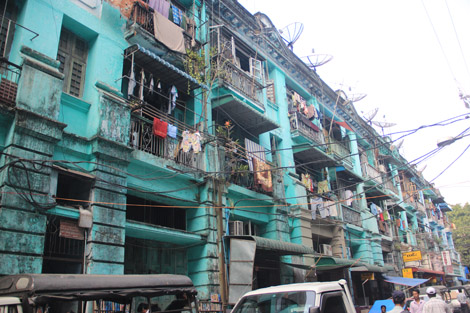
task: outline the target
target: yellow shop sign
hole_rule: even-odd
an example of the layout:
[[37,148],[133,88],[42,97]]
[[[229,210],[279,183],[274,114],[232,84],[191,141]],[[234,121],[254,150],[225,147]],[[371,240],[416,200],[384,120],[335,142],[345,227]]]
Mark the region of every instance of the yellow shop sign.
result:
[[421,251],[417,250],[419,251],[404,252],[402,253],[403,261],[406,262],[417,261],[422,260],[422,258]]

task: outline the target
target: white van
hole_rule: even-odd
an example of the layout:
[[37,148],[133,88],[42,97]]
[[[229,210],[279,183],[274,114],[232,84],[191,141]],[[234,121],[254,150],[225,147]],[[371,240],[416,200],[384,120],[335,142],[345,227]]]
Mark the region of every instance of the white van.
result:
[[247,293],[238,300],[231,313],[330,313],[356,313],[354,305],[345,280],[338,280],[340,281],[326,282],[306,283],[283,285],[255,290]]

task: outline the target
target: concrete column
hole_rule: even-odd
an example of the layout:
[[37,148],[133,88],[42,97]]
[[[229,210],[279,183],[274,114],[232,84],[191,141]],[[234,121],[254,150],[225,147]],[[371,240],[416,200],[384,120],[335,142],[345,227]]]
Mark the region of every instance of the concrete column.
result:
[[[44,250],[44,236],[46,228],[46,211],[52,201],[49,196],[51,164],[32,163],[30,160],[39,162],[51,159],[57,142],[61,139],[63,130],[66,125],[57,121],[63,76],[58,70],[58,62],[28,48],[22,48],[23,68],[18,87],[16,110],[3,116],[11,116],[11,124],[0,163],[7,166],[0,175],[1,208],[0,213],[3,228],[0,234],[0,274],[31,273],[40,273],[42,269],[42,257]],[[13,163],[19,158],[26,159],[19,163]]]
[[127,146],[130,123],[130,108],[122,98],[118,91],[98,82],[96,86],[99,92],[99,98],[98,105],[99,109],[98,122],[99,127],[97,135],[92,138],[91,143],[92,154],[96,163],[92,171],[96,178],[95,186],[92,191],[94,203],[91,208],[93,215],[93,226],[89,233],[87,245],[87,274],[124,274],[124,255],[126,208],[126,182],[127,177],[125,173],[130,159],[131,149]]

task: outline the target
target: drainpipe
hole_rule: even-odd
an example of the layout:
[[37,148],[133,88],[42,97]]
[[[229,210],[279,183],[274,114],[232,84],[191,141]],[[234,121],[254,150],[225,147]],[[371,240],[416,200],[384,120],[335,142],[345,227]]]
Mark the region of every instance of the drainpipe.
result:
[[223,237],[223,221],[222,198],[222,181],[217,180],[213,179],[214,189],[217,193],[217,203],[215,211],[216,211],[217,225],[217,232],[218,252],[219,274],[220,294],[221,292],[222,307],[225,308],[227,304],[227,285],[225,269],[224,247],[222,243]]

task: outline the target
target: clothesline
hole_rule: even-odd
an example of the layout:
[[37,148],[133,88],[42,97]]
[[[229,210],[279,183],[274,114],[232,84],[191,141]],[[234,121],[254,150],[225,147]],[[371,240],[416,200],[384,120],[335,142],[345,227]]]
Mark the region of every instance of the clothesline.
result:
[[[197,117],[201,118],[205,121],[207,121],[207,119],[193,110],[189,109],[185,104],[187,103],[181,100],[176,100],[176,105],[183,109],[195,114]],[[116,80],[117,81],[121,79],[126,78],[130,81],[132,81],[139,85],[141,85],[141,83],[130,77],[126,75],[123,75],[122,77]],[[154,90],[152,92],[164,98],[169,101],[170,101],[170,97],[158,91]],[[143,87],[145,89],[150,90],[150,88],[144,84]],[[132,97],[137,100],[142,101],[136,97],[132,95],[129,95]],[[148,102],[144,101],[143,102],[147,103]]]
[[168,115],[153,108],[149,107],[142,107],[142,112],[149,116],[149,117],[154,118],[156,117],[164,121],[166,121],[176,126],[183,131],[183,130],[191,128],[191,129],[195,130],[196,128],[195,126],[191,126],[186,124],[183,122],[177,120],[173,117]]

